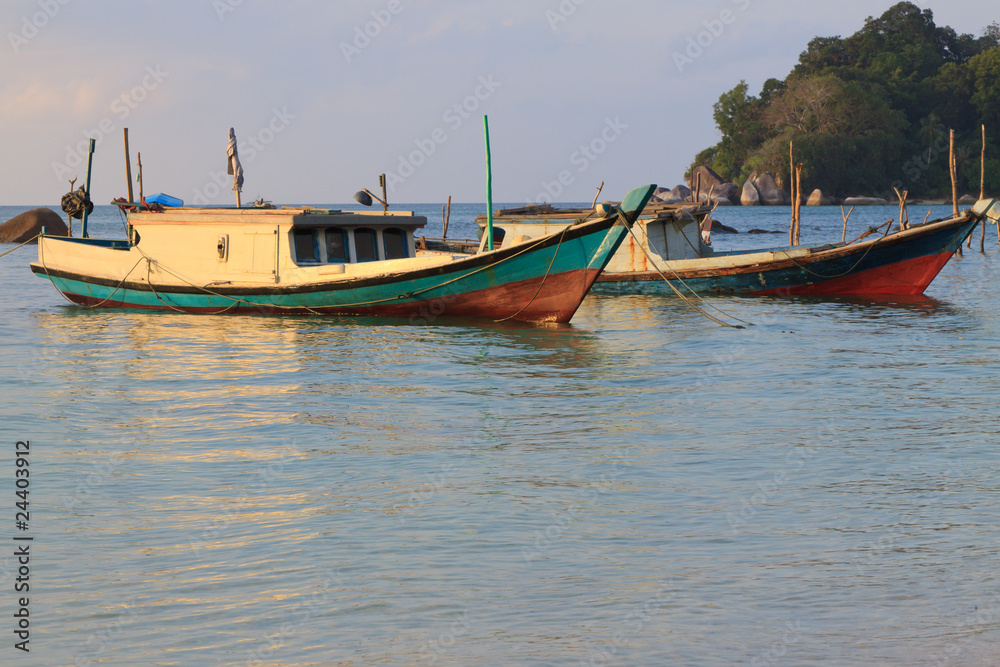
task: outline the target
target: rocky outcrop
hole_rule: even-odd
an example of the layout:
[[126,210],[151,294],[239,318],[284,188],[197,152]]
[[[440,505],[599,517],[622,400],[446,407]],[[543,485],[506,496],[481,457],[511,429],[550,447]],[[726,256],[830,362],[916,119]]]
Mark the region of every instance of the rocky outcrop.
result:
[[717,188],[725,183],[724,179],[710,168],[703,166],[699,166],[692,171],[689,185],[692,190],[699,186],[701,194],[708,193],[714,185]]
[[848,197],[843,202],[843,206],[867,206],[888,205],[889,201],[879,198],[858,196],[860,197]]
[[653,197],[654,203],[659,202],[659,203],[672,204],[679,203],[684,200],[673,195],[672,191],[665,188],[657,188],[654,192]]
[[805,204],[807,206],[825,206],[832,205],[832,200],[824,195],[820,189],[815,189],[810,195]]
[[755,174],[750,177],[759,194],[760,203],[764,205],[775,206],[785,205],[790,203],[790,197],[783,192],[777,185],[773,176],[768,172],[759,175]]
[[739,186],[732,183],[722,183],[724,184],[711,186],[708,190],[703,190],[700,197],[701,201],[721,205],[734,205],[738,200]]
[[48,208],[36,208],[21,214],[0,225],[0,243],[23,243],[42,233],[42,227],[46,227],[46,233],[55,236],[66,236],[68,232],[67,226],[60,215]]
[[738,230],[734,228],[726,226],[718,221],[713,219],[711,227],[711,232],[714,233],[739,234]]
[[691,196],[691,190],[687,186],[683,185],[679,185],[671,190],[671,194],[675,197],[682,201],[689,199]]
[[959,206],[969,206],[973,205],[977,203],[978,199],[972,195],[966,194],[961,197],[958,201]]
[[747,180],[744,184],[741,195],[740,201],[743,206],[757,206],[761,205],[759,192],[751,180]]

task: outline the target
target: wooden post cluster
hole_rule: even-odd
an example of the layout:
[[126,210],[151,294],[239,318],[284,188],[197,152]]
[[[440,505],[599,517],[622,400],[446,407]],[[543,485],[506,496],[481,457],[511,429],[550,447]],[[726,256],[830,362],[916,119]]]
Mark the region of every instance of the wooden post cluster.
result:
[[442,239],[446,239],[450,218],[451,203],[452,197],[449,195],[446,206],[443,209],[443,228]]
[[900,230],[904,230],[909,229],[908,213],[906,209],[906,201],[908,197],[908,190],[904,191],[900,193],[899,189],[894,187],[895,192],[899,200],[900,211],[899,222]]
[[794,163],[793,146],[794,142],[790,141],[789,151],[790,161],[790,180],[789,185],[791,197],[791,204],[792,208],[789,238],[789,244],[796,246],[800,244],[801,196],[801,175],[803,164],[795,165]]

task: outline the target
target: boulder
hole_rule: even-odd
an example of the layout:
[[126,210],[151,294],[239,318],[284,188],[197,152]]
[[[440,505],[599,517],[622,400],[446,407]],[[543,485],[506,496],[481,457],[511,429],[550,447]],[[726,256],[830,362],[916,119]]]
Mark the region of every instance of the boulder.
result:
[[966,194],[961,197],[958,201],[959,206],[966,206],[973,205],[977,203],[978,199],[972,195]]
[[689,199],[692,195],[690,188],[684,185],[678,185],[670,192],[673,196],[678,198],[683,201]]
[[866,197],[861,196],[857,197],[848,197],[843,202],[843,206],[866,206],[889,205],[888,201],[884,199],[873,197]]
[[751,180],[747,180],[743,187],[740,201],[743,206],[757,206],[761,205],[759,192]]
[[830,198],[823,195],[820,189],[815,189],[811,194],[805,204],[807,206],[827,206],[833,204]]
[[23,243],[42,233],[42,227],[46,227],[47,234],[55,236],[66,236],[68,232],[67,225],[59,214],[48,208],[36,208],[16,216],[0,225],[0,243]]
[[787,231],[777,231],[757,229],[752,229],[747,232],[747,234],[757,235],[764,234],[787,234]]
[[689,185],[692,190],[696,187],[700,185],[700,193],[706,193],[714,186],[719,187],[725,183],[724,179],[710,168],[703,166],[698,166],[691,173],[691,177],[689,181]]
[[664,188],[657,188],[654,192],[653,197],[654,203],[658,202],[661,203],[672,204],[681,202],[682,200],[672,194],[671,190]]
[[738,230],[724,225],[718,221],[713,219],[712,221],[711,232],[716,233],[739,234]]
[[724,184],[711,186],[706,191],[704,188],[700,195],[700,201],[713,204],[717,203],[720,205],[731,205],[735,203],[739,190],[739,186],[731,183],[722,183]]
[[790,203],[790,197],[783,192],[776,184],[773,176],[767,172],[763,174],[757,175],[752,181],[758,192],[761,204],[773,206],[780,206]]

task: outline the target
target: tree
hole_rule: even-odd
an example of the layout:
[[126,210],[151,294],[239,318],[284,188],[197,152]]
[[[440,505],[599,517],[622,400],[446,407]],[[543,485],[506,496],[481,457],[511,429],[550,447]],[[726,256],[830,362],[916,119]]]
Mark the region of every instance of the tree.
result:
[[[709,166],[730,181],[758,170],[784,175],[788,170],[788,141],[796,141],[796,160],[805,163],[803,176],[832,194],[891,191],[892,185],[901,184],[913,193],[929,196],[947,188],[947,145],[942,152],[941,140],[949,128],[955,129],[959,148],[976,155],[981,122],[1000,138],[1000,25],[993,23],[977,38],[934,23],[933,13],[910,2],[898,2],[877,18],[868,18],[862,28],[849,37],[817,37],[809,41],[795,68],[784,80],[767,79],[758,97],[751,96],[745,80],[721,96],[714,106],[714,117],[722,136],[717,145],[698,154],[697,163]],[[975,161],[970,158],[967,174],[972,174]]]

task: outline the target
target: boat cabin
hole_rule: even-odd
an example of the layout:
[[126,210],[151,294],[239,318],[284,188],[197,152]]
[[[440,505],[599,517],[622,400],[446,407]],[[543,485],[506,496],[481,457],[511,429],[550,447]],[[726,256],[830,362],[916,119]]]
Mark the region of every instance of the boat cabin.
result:
[[[702,232],[702,224],[711,208],[699,204],[676,205],[648,205],[632,229],[639,243],[631,235],[627,236],[618,251],[605,269],[606,273],[622,273],[651,270],[650,257],[656,262],[700,259],[713,256],[714,251]],[[597,216],[592,209],[574,208],[555,208],[550,205],[539,205],[498,211],[494,216],[494,247],[499,247],[526,242],[558,231],[578,220]],[[485,216],[478,216],[477,221],[483,245],[485,246]],[[602,213],[607,204],[601,204],[597,213]]]
[[131,243],[168,266],[178,269],[198,282],[265,281],[284,284],[314,281],[320,276],[366,276],[414,267],[430,261],[417,256],[414,232],[426,225],[426,218],[407,211],[348,211],[301,207],[276,209],[167,208],[161,211],[135,211],[128,214]]

